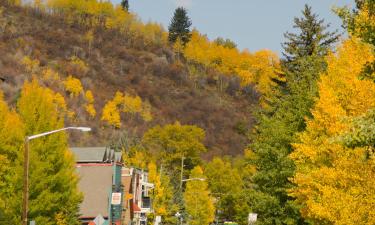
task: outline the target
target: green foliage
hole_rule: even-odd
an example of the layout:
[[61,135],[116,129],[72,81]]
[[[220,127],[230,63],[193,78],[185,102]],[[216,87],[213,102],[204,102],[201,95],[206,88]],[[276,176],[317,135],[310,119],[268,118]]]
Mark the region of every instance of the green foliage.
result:
[[[339,8],[334,9],[337,15],[341,17],[345,26],[350,34],[354,36],[358,37],[363,41],[372,45],[375,46],[375,2],[372,0],[356,0],[356,4],[357,8],[352,10],[347,7]],[[375,83],[375,61],[367,62],[360,76],[361,79],[366,78],[373,80]],[[372,50],[375,51],[375,49]]]
[[121,3],[122,8],[126,11],[129,11],[129,0],[122,0]]
[[206,151],[206,147],[202,143],[205,137],[205,133],[204,130],[196,126],[190,125],[182,125],[178,122],[175,123],[162,126],[164,127],[157,126],[148,130],[145,134],[142,141],[148,150],[150,151],[157,161],[167,165],[167,166],[171,166],[176,162],[178,166],[183,156],[194,165],[200,164],[200,154]]
[[300,57],[309,56],[313,55],[324,56],[333,44],[338,41],[339,36],[337,32],[332,32],[326,31],[329,26],[324,24],[324,20],[317,19],[319,15],[312,13],[311,6],[305,5],[302,18],[295,18],[293,27],[301,31],[299,34],[296,34],[287,32],[283,35],[287,40],[283,45],[284,50],[283,54],[289,63]]
[[237,48],[237,47],[236,43],[229,39],[228,38],[226,39],[219,37],[220,38],[216,38],[214,41],[214,43],[216,43],[218,45],[228,48],[233,49]]
[[209,188],[213,195],[216,199],[215,205],[216,209],[220,212],[217,216],[220,221],[236,221],[239,212],[235,210],[240,206],[243,199],[239,199],[243,190],[243,182],[239,172],[237,168],[233,168],[230,162],[222,160],[221,158],[215,157],[212,161],[207,164],[205,168],[205,174],[208,179]]
[[[184,195],[184,199],[185,209],[188,215],[187,222],[192,225],[207,225],[214,221],[215,209],[212,198],[210,195],[210,191],[208,190],[208,186],[206,181],[198,180],[192,180],[188,181]],[[196,166],[191,172],[190,178],[204,178],[203,171],[200,166]]]
[[352,147],[352,148],[356,147],[375,146],[375,110],[371,110],[366,114],[358,117],[352,118],[351,122],[351,126],[348,132],[347,132],[339,138],[340,142],[342,142],[345,146]]
[[[81,200],[81,195],[77,189],[78,178],[75,174],[74,160],[72,154],[68,151],[66,134],[61,132],[56,134],[33,140],[30,143],[30,205],[29,218],[35,220],[37,224],[54,225],[57,214],[63,214],[69,224],[78,224],[78,207]],[[26,135],[30,135],[60,128],[64,126],[64,115],[54,100],[55,95],[50,89],[41,87],[35,79],[30,83],[26,82],[22,90],[21,96],[17,104],[20,116],[25,126]]]
[[298,34],[285,33],[285,37],[289,40],[284,45],[284,55],[286,59],[283,64],[284,71],[286,78],[286,83],[278,87],[274,93],[280,93],[270,100],[270,107],[261,111],[258,116],[258,125],[251,136],[253,141],[250,147],[254,152],[255,156],[247,161],[256,166],[257,171],[252,178],[256,189],[252,194],[254,199],[252,208],[259,214],[259,224],[303,224],[298,208],[286,191],[293,186],[288,179],[294,175],[295,167],[293,162],[288,156],[292,151],[291,143],[295,141],[297,133],[305,129],[305,117],[311,116],[310,109],[314,105],[314,100],[317,95],[317,81],[320,73],[324,71],[326,67],[324,56],[338,37],[335,33],[325,32],[327,26],[323,24],[323,20],[318,20],[317,14],[312,14],[310,7],[306,6],[303,12],[303,18],[296,18],[294,27],[300,29]]
[[178,7],[175,11],[170,25],[169,26],[169,41],[175,43],[179,38],[182,42],[184,46],[190,40],[191,36],[190,26],[193,24],[187,14],[187,10],[186,9],[182,7]]

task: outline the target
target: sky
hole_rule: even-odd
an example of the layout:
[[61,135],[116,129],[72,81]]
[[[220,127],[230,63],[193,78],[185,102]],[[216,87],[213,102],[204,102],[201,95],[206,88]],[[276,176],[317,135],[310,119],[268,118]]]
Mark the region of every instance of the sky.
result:
[[[285,40],[283,34],[287,31],[293,31],[293,17],[301,17],[301,11],[306,3],[312,6],[313,11],[330,24],[332,29],[339,29],[342,33],[341,21],[331,10],[333,6],[340,6],[347,5],[354,6],[354,0],[129,0],[130,10],[135,13],[145,22],[152,21],[160,23],[167,29],[174,11],[176,7],[182,6],[188,9],[188,14],[192,21],[193,27],[197,29],[202,33],[207,35],[211,40],[217,37],[229,38],[235,42],[240,49],[248,49],[251,51],[256,51],[262,49],[271,49],[279,54],[282,50],[281,43]],[[121,0],[112,0],[117,3]]]

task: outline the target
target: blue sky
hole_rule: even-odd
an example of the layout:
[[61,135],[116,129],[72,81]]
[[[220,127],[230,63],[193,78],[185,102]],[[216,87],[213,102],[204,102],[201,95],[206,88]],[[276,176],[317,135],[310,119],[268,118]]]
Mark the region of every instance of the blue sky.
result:
[[[283,33],[287,31],[292,31],[293,19],[296,16],[300,16],[305,3],[311,5],[314,11],[327,22],[331,23],[332,28],[341,30],[341,21],[331,10],[332,6],[354,5],[354,0],[230,0],[129,0],[130,10],[138,14],[143,21],[154,21],[163,24],[167,29],[174,11],[177,6],[183,6],[187,8],[194,27],[198,29],[201,33],[207,34],[210,39],[219,37],[229,38],[237,43],[240,49],[246,48],[252,51],[263,49],[270,49],[280,53],[282,49],[280,44],[284,41]],[[112,0],[115,2],[120,2],[120,0]]]

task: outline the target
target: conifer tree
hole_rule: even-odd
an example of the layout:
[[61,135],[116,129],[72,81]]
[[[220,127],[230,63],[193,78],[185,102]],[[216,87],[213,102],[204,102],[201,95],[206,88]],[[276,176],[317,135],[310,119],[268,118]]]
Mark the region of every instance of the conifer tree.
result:
[[304,118],[311,116],[310,111],[317,93],[317,81],[319,74],[325,70],[326,66],[324,57],[333,43],[339,38],[337,34],[326,31],[328,25],[324,25],[324,21],[318,19],[317,15],[312,13],[310,6],[305,6],[302,18],[296,18],[294,27],[298,29],[298,33],[292,34],[287,32],[284,36],[288,39],[284,44],[284,53],[283,71],[286,77],[286,83],[281,86],[276,87],[278,95],[271,99],[270,107],[262,110],[257,117],[259,123],[252,136],[252,143],[249,147],[254,151],[255,157],[249,161],[257,167],[257,171],[252,179],[255,184],[254,196],[255,200],[254,210],[259,214],[259,224],[303,224],[304,222],[299,213],[299,209],[288,195],[287,190],[293,186],[288,179],[294,175],[294,163],[288,156],[292,151],[292,146],[297,134],[305,129],[305,123]]
[[331,26],[329,24],[325,25],[323,19],[319,19],[317,14],[313,13],[311,7],[307,5],[305,5],[302,18],[295,18],[293,28],[296,28],[301,31],[298,34],[287,32],[283,36],[288,40],[282,44],[284,49],[283,55],[289,63],[301,57],[314,55],[323,56],[327,54],[327,50],[331,47],[333,43],[337,42],[339,35],[335,32],[331,32],[326,30]]
[[190,26],[193,24],[187,14],[187,10],[186,9],[182,7],[178,7],[175,11],[170,25],[169,26],[169,41],[173,43],[180,39],[184,45],[190,40],[191,36]]
[[[185,208],[188,215],[187,222],[192,225],[208,225],[214,220],[214,216],[215,210],[212,197],[210,196],[210,192],[208,189],[207,181],[203,180],[192,180],[188,181],[184,195]],[[202,169],[200,166],[196,166],[191,172],[190,179],[195,178],[204,178]]]
[[121,6],[125,11],[129,11],[129,1],[127,0],[122,0],[121,2]]

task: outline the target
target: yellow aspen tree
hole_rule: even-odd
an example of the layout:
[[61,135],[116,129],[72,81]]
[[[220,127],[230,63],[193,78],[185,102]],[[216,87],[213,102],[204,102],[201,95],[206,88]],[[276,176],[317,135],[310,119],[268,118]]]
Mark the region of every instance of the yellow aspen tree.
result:
[[116,128],[120,128],[121,124],[120,112],[115,101],[108,101],[105,105],[103,109],[101,120],[104,121],[105,121],[110,125]]
[[[189,180],[186,185],[186,189],[184,193],[184,202],[186,211],[189,216],[188,216],[187,220],[188,224],[195,225],[207,225],[214,221],[215,209],[213,202],[213,199],[209,190],[208,185],[206,180]],[[200,166],[196,166],[191,172],[190,178],[201,178],[205,179],[202,168]]]
[[67,79],[63,82],[66,92],[67,90],[70,94],[70,97],[77,97],[83,90],[83,88],[80,80],[76,78],[75,78],[71,75],[69,75]]
[[157,170],[157,166],[155,163],[151,162],[148,165],[148,169],[149,181],[154,184],[154,190],[152,196],[153,202],[153,206],[156,215],[160,215],[161,216],[166,214],[166,205],[163,204],[163,196],[165,195],[164,190],[165,192],[163,185],[162,187],[160,175]]
[[53,70],[49,68],[44,68],[42,72],[42,76],[43,80],[48,81],[57,81],[61,78],[59,78],[59,74]]
[[344,224],[348,225],[361,224],[375,224],[375,213],[373,209],[375,205],[375,158],[367,153],[369,148],[358,147],[350,148],[336,140],[349,129],[351,118],[364,115],[371,109],[375,107],[375,83],[369,80],[362,80],[358,79],[362,69],[366,62],[374,60],[374,56],[369,45],[362,43],[357,39],[353,38],[344,42],[336,54],[331,53],[327,58],[328,65],[327,72],[321,76],[319,84],[319,97],[312,111],[313,118],[308,120],[306,130],[300,134],[299,142],[294,145],[295,151],[290,155],[296,166],[296,173],[292,181],[297,185],[290,193],[302,207],[301,214],[313,224]]
[[27,72],[31,73],[32,74],[36,73],[39,69],[40,62],[38,61],[40,60],[34,59],[34,60],[29,57],[30,56],[26,56],[22,59],[22,63],[25,67]]
[[22,195],[22,169],[23,145],[25,134],[25,127],[18,114],[13,110],[9,109],[5,101],[4,101],[2,92],[0,90],[0,161],[1,159],[0,168],[0,221],[5,221],[9,224],[21,224],[21,219],[20,211],[22,199],[18,196]]
[[123,98],[123,103],[122,101],[123,107],[123,112],[134,114],[140,112],[141,112],[142,108],[142,99],[138,96],[133,97],[127,94],[125,94],[125,96]]
[[86,111],[92,119],[93,118],[96,116],[96,111],[94,105],[94,97],[91,91],[89,90],[85,92],[85,99],[86,101],[85,108]]

